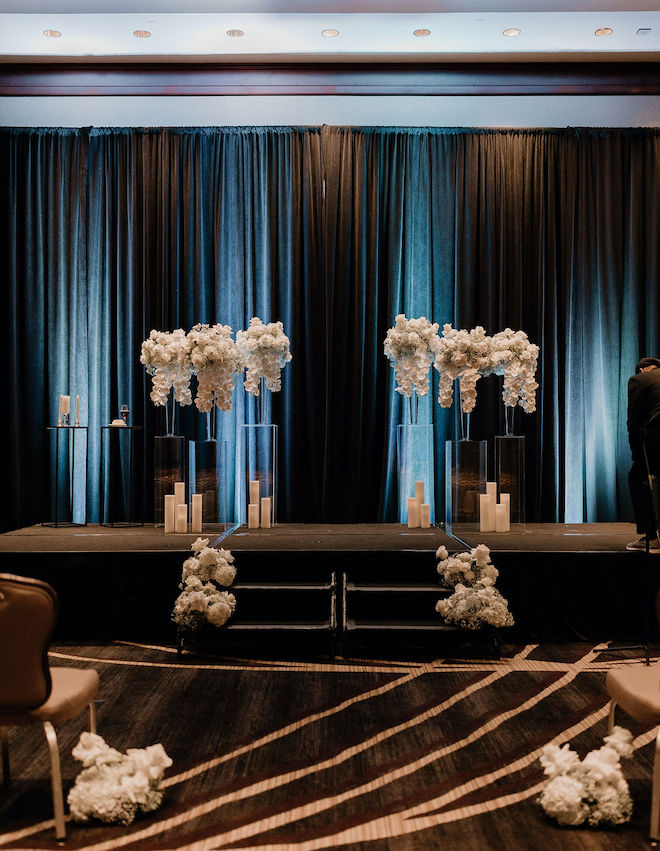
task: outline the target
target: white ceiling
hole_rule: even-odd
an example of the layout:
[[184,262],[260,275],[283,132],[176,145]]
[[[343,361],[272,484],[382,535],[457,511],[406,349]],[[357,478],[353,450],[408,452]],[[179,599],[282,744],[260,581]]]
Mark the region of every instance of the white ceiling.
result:
[[[153,60],[242,61],[277,60],[368,61],[372,59],[442,61],[550,59],[568,61],[576,60],[657,59],[660,54],[660,3],[643,0],[538,0],[435,0],[414,0],[410,3],[395,0],[169,0],[0,0],[0,61],[63,60],[71,58],[144,61]],[[340,32],[335,38],[323,38],[320,31],[331,28]],[[597,37],[594,31],[601,27],[612,27],[611,35]],[[502,31],[515,26],[521,33],[515,37],[505,37]],[[430,29],[430,35],[422,38],[413,35],[414,29]],[[150,38],[135,38],[134,30],[149,30]],[[59,38],[45,37],[44,29],[62,32]],[[228,36],[227,30],[242,30],[243,37]]]

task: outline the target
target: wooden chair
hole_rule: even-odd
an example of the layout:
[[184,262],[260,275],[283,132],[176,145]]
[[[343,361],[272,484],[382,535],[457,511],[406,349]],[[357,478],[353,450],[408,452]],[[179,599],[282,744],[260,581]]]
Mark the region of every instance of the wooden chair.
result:
[[[609,670],[607,674],[606,687],[611,698],[608,723],[609,733],[613,730],[615,710],[618,705],[637,721],[651,725],[660,724],[660,666],[656,665],[648,667],[632,666]],[[653,773],[650,830],[649,835],[652,840],[660,840],[660,729],[656,737]]]
[[88,708],[90,730],[95,733],[96,725],[94,701],[99,685],[98,673],[93,669],[49,668],[48,651],[59,608],[57,596],[53,588],[45,582],[0,572],[0,738],[4,785],[10,782],[8,727],[41,723],[43,727],[49,751],[56,840],[63,841],[66,835],[59,751],[54,725],[72,719]]

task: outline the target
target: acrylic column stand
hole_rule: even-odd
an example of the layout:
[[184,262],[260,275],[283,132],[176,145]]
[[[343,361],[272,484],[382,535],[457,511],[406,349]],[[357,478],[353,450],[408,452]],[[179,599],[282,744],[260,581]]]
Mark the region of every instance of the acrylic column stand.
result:
[[142,426],[101,426],[100,452],[101,456],[99,479],[99,524],[105,526],[144,526],[144,508],[142,495],[138,500],[136,494],[143,495],[142,478],[139,475],[140,483],[136,488],[137,470],[142,468],[141,460],[136,466],[135,434],[142,431]]
[[[247,522],[248,511],[247,507],[250,499],[250,482],[259,481],[259,496],[260,500],[267,497],[271,498],[271,526],[276,523],[277,487],[277,451],[278,427],[273,424],[247,424],[242,426],[243,453],[245,467],[243,504],[245,508],[245,517]],[[261,514],[261,501],[259,506]]]
[[458,441],[445,441],[445,511],[447,531],[451,533],[452,526],[462,524],[479,525],[479,494],[486,491],[487,459],[487,441],[460,440]]
[[424,501],[430,505],[430,523],[435,523],[434,476],[433,427],[429,424],[402,424],[397,426],[398,491],[398,523],[408,523],[408,498],[415,496],[415,481],[424,481]]
[[[87,484],[88,462],[88,427],[79,425],[50,427],[46,429],[51,439],[49,448],[51,477],[49,490],[50,498],[51,520],[41,524],[45,526],[87,526]],[[85,439],[83,448],[79,444],[83,432]]]
[[190,441],[189,446],[189,465],[190,497],[194,493],[202,495],[202,522],[205,527],[210,525],[221,528],[212,530],[221,533],[229,522],[227,505],[228,501],[227,487],[228,455],[228,442],[214,439],[208,439],[201,441]]
[[510,493],[510,523],[525,524],[526,520],[525,513],[525,437],[512,435],[495,436],[496,475],[499,493]]
[[154,443],[154,518],[156,524],[164,524],[164,496],[170,494],[174,494],[174,486],[176,482],[185,482],[185,437],[178,435],[155,436]]

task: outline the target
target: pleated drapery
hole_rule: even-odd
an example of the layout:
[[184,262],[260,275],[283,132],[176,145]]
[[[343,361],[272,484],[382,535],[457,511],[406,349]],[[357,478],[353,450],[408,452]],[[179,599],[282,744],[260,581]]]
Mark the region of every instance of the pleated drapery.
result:
[[[145,426],[145,477],[151,480],[153,435],[163,432],[162,414],[149,401],[150,382],[139,362],[140,343],[150,331],[218,322],[244,329],[254,314],[266,321],[281,319],[292,342],[293,360],[285,369],[282,393],[273,398],[273,420],[280,425],[279,520],[311,522],[396,520],[396,423],[403,421],[403,406],[381,345],[398,312],[468,328],[481,323],[491,334],[507,326],[522,329],[541,347],[536,414],[516,413],[516,431],[527,436],[527,517],[547,521],[606,521],[630,518],[626,480],[629,458],[625,429],[626,382],[639,355],[658,355],[660,133],[655,130],[584,129],[491,131],[396,128],[249,128],[0,130],[5,311],[3,316],[7,393],[2,529],[45,520],[49,510],[44,486],[48,456],[44,427],[56,423],[59,394],[81,395],[81,422],[89,425],[88,517],[94,521],[98,510],[99,430],[127,402],[132,422]],[[443,441],[457,434],[457,406],[445,412],[430,395],[420,403],[420,420],[434,423],[438,496],[443,497]],[[503,430],[498,378],[480,380],[472,436],[487,438]],[[232,413],[220,415],[221,433],[237,456],[237,427],[256,416],[238,383]],[[177,430],[193,439],[204,435],[204,417],[188,407],[177,416]]]

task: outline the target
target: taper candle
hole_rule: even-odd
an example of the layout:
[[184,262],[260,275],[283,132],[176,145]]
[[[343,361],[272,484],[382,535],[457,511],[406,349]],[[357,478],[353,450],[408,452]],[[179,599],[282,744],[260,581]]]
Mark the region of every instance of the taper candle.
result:
[[176,509],[176,533],[187,533],[187,513],[188,511],[187,504],[177,504]]
[[203,498],[202,494],[192,494],[192,509],[191,528],[191,532],[196,533],[201,533],[202,529],[202,510]]
[[172,534],[176,530],[175,525],[176,505],[175,496],[171,494],[164,496],[164,532],[167,534]]
[[77,394],[76,399],[75,421],[74,423],[76,426],[79,425],[79,394],[78,396]]
[[261,500],[261,528],[271,528],[271,497],[262,497]]

